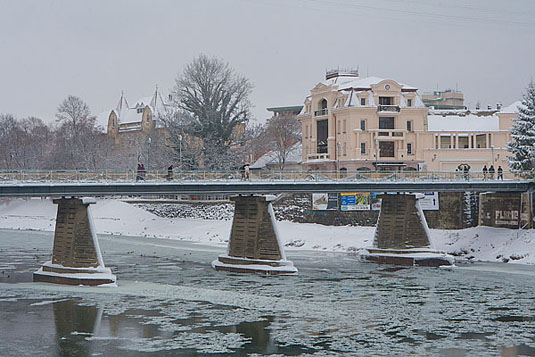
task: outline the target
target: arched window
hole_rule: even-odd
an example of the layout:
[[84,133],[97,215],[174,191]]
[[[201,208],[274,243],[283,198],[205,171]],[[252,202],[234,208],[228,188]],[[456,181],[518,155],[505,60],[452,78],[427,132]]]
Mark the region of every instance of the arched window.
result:
[[328,113],[327,104],[327,100],[324,98],[318,102],[318,109],[319,110],[315,111],[314,116],[318,116],[327,115]]

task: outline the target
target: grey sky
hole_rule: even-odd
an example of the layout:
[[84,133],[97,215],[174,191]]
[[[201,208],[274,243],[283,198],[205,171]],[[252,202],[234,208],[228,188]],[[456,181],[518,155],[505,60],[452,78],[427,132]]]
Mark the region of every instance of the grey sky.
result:
[[371,75],[390,78],[418,87],[420,92],[456,86],[465,93],[466,102],[472,106],[479,100],[483,105],[501,102],[506,105],[518,99],[535,73],[535,1],[527,0],[404,0],[299,0],[93,1],[0,1],[0,113],[12,113],[19,117],[31,115],[51,121],[60,102],[69,94],[77,95],[87,102],[95,115],[115,107],[123,89],[130,102],[153,93],[156,84],[167,94],[178,72],[199,53],[221,57],[256,85],[252,97],[255,117],[262,121],[269,116],[266,107],[301,103],[311,88],[324,77],[325,69],[333,67],[360,67],[361,76]]

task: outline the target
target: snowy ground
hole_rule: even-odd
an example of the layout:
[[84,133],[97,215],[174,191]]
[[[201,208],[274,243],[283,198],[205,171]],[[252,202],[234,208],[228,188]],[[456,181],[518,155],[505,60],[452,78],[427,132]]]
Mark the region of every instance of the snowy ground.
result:
[[[184,240],[217,245],[226,245],[232,221],[219,219],[167,218],[157,216],[139,207],[114,199],[102,199],[92,206],[96,229],[99,234],[123,235]],[[463,258],[481,261],[493,261],[529,264],[535,264],[535,230],[520,231],[500,228],[477,227],[461,230],[431,230],[434,247]],[[339,227],[283,221],[277,224],[285,249],[297,249],[351,252],[372,246],[374,227]],[[53,231],[55,224],[56,207],[50,200],[33,199],[23,200],[0,201],[0,228],[9,229]]]

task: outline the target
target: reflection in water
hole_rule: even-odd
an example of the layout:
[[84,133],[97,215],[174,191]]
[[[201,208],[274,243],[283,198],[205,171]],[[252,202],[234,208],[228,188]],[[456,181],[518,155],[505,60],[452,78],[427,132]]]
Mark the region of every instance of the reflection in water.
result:
[[79,306],[74,300],[69,300],[53,304],[53,308],[55,325],[56,330],[58,354],[62,356],[90,356],[90,351],[89,344],[85,339],[86,335],[91,335],[98,329],[102,315],[102,308],[98,308],[93,306]]
[[[153,353],[159,356],[186,356],[202,354],[235,355],[267,354],[288,355],[425,355],[448,356],[497,355],[507,356],[535,355],[535,309],[532,304],[535,293],[535,270],[531,267],[491,264],[467,264],[451,270],[389,267],[360,263],[345,255],[292,257],[300,267],[300,275],[293,277],[264,277],[253,275],[223,274],[213,271],[207,263],[213,259],[214,252],[192,249],[184,253],[181,249],[190,243],[159,241],[158,246],[143,247],[149,240],[122,238],[104,240],[103,249],[121,277],[118,288],[58,288],[44,284],[20,284],[24,276],[38,267],[33,244],[49,254],[50,244],[40,236],[25,232],[4,234],[0,233],[0,329],[3,335],[0,355],[56,355],[60,356],[125,355],[136,357]],[[161,266],[178,266],[181,270],[165,269]],[[165,244],[174,244],[179,249],[169,250]],[[23,248],[11,248],[10,244],[15,242]]]

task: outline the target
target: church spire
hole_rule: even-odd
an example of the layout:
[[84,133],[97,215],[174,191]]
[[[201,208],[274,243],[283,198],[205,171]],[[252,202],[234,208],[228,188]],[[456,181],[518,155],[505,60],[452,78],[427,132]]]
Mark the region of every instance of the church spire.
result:
[[120,116],[122,111],[125,110],[129,109],[129,106],[125,96],[124,95],[124,91],[121,91],[121,95],[118,105],[117,103],[116,111],[118,115],[119,116]]

